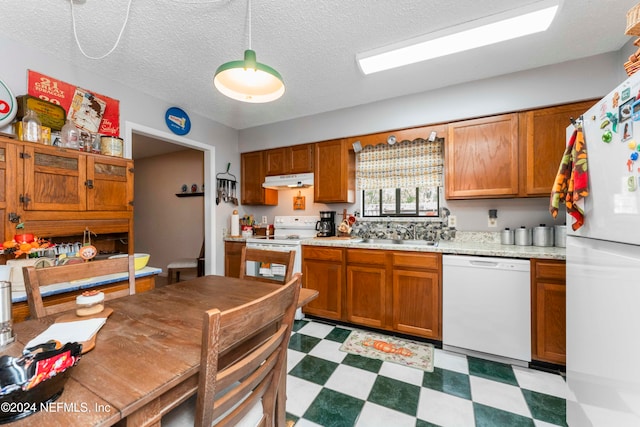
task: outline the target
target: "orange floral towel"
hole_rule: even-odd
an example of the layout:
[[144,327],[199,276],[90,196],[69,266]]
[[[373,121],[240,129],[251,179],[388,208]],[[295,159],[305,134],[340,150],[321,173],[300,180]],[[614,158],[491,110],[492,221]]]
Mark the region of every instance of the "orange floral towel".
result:
[[552,189],[550,201],[550,211],[553,218],[556,218],[560,207],[560,202],[564,202],[567,211],[575,220],[572,226],[573,230],[579,229],[584,223],[584,211],[575,203],[579,200],[588,196],[588,167],[586,146],[582,129],[578,128],[573,132],[568,145],[565,151]]

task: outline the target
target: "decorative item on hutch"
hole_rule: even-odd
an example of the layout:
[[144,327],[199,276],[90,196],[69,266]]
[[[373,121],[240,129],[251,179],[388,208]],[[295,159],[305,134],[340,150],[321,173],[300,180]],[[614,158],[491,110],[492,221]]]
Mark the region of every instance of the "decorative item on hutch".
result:
[[[625,32],[626,35],[633,36],[640,36],[640,3],[638,3],[627,12],[627,26]],[[628,58],[624,65],[625,70],[629,76],[633,75],[640,68],[640,38],[633,43],[639,47],[637,51]]]

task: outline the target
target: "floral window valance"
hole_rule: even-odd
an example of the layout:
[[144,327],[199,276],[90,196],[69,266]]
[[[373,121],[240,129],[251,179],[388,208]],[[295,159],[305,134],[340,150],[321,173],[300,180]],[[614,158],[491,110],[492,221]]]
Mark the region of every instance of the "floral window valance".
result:
[[387,188],[406,188],[442,186],[444,165],[443,150],[444,138],[436,138],[433,142],[420,138],[410,141],[406,140],[394,145],[382,144],[365,146],[357,155],[356,170],[356,182],[358,190],[371,190]]

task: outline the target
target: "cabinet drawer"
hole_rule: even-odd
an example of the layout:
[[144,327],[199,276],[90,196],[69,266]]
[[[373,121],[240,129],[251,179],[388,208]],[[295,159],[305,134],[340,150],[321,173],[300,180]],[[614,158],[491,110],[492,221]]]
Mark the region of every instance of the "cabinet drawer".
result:
[[375,250],[371,250],[349,249],[347,252],[347,261],[349,264],[356,263],[360,263],[370,265],[380,265],[384,266],[386,261],[386,251]]
[[535,274],[536,279],[552,279],[564,281],[566,280],[566,270],[564,261],[536,260],[535,261]]
[[428,253],[406,252],[393,252],[393,267],[401,267],[425,269],[432,269],[439,270],[441,263],[441,255],[437,253]]
[[341,262],[343,259],[343,249],[339,248],[317,247],[303,246],[303,259],[309,258],[324,261],[328,261]]

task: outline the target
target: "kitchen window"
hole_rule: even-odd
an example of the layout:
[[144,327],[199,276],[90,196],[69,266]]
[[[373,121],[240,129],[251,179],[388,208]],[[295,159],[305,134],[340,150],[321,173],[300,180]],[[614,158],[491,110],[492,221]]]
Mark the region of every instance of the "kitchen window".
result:
[[362,191],[362,210],[365,217],[407,216],[411,217],[438,216],[439,210],[439,189],[442,185],[444,164],[443,153],[443,137],[431,141],[418,138],[412,141],[404,141],[394,145],[382,144],[365,146],[357,155],[356,172],[357,189]]
[[363,216],[368,217],[408,216],[412,217],[421,216],[434,217],[438,216],[439,208],[438,187],[433,188],[428,187],[426,188],[399,188],[372,190],[362,190],[362,196]]

